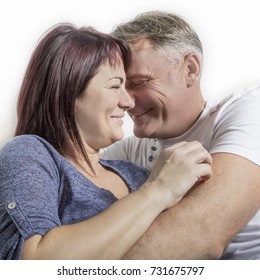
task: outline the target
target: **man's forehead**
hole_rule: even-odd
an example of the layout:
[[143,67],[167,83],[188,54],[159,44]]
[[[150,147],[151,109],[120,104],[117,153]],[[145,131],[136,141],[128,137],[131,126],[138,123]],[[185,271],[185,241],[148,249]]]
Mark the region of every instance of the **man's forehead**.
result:
[[145,39],[141,39],[134,41],[130,43],[132,52],[133,52],[134,55],[135,53],[140,51],[144,49],[153,48],[153,46],[149,40]]
[[133,54],[132,60],[130,66],[127,71],[126,76],[128,80],[131,79],[131,80],[136,79],[143,79],[148,78],[155,73],[162,71],[161,66],[166,67],[166,66],[169,62],[167,58],[168,57],[165,57],[164,53],[160,51],[154,50],[154,48],[148,47],[150,48],[145,48]]

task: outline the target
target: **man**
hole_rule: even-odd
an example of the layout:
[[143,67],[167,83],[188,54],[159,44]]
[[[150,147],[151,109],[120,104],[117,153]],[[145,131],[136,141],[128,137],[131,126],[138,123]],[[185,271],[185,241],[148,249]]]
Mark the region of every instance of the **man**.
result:
[[161,12],[150,12],[139,15],[134,19],[117,27],[112,34],[127,41],[132,48],[133,58],[132,64],[127,74],[127,88],[136,105],[129,113],[134,123],[134,136],[117,143],[105,151],[104,157],[114,159],[126,159],[151,169],[160,150],[177,142],[198,140],[206,147],[213,157],[213,177],[208,181],[198,185],[178,204],[160,215],[145,234],[128,253],[125,258],[142,259],[260,259],[260,112],[260,86],[236,92],[216,105],[205,101],[201,92],[200,84],[203,56],[201,43],[196,33],[184,20],[173,14]]

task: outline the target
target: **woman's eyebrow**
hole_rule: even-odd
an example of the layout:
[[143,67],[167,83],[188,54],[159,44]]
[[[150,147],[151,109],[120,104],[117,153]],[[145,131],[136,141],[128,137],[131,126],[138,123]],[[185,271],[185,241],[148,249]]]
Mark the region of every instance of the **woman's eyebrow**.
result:
[[122,77],[116,76],[111,78],[107,81],[110,81],[114,79],[119,79],[122,84],[124,80]]

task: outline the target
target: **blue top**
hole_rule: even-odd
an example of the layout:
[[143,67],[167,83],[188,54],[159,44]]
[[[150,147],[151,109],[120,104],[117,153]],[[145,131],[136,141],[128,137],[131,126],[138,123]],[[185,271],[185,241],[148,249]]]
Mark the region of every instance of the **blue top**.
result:
[[[11,139],[0,151],[0,259],[20,259],[24,241],[34,235],[39,234],[43,236],[50,230],[61,225],[76,223],[90,218],[98,214],[103,211],[118,199],[110,191],[98,187],[86,178],[63,157],[47,142],[38,136],[30,135],[23,135]],[[141,185],[145,182],[149,174],[147,170],[139,167],[132,163],[126,161],[112,160],[100,160],[101,164],[115,171],[125,182],[128,186],[131,192],[135,191]]]

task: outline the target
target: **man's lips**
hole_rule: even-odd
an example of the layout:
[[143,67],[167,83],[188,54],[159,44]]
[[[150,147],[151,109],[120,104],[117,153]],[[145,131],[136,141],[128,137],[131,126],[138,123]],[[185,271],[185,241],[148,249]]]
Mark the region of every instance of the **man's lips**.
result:
[[147,109],[143,111],[134,113],[132,112],[128,112],[130,116],[133,120],[136,118],[142,117],[142,116],[146,114],[150,111],[152,110],[152,108],[148,108],[150,109]]

